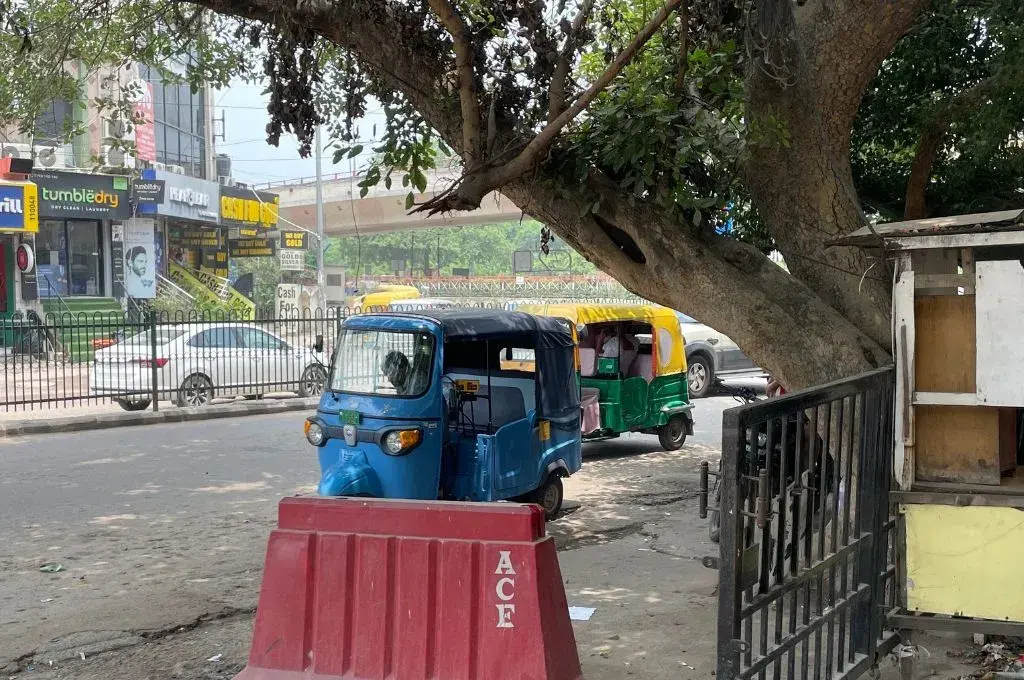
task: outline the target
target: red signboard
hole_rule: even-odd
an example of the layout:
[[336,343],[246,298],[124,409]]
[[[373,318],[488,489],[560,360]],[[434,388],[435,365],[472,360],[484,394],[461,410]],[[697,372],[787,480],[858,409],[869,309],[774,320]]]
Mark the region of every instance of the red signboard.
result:
[[145,92],[142,99],[134,105],[134,113],[136,121],[135,135],[136,151],[136,158],[143,161],[156,162],[156,148],[154,118],[153,91],[153,83],[145,82]]

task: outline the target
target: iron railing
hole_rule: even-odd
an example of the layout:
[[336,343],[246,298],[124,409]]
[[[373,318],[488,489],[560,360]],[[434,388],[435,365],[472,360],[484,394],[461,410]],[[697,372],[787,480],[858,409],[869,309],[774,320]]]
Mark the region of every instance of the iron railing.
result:
[[[719,592],[717,678],[721,680],[783,680],[853,679],[875,665],[899,640],[886,625],[886,615],[896,607],[895,521],[889,498],[892,461],[893,369],[885,368],[846,380],[725,411],[723,418],[723,445],[720,477]],[[702,512],[707,514],[708,488],[706,466],[702,480]]]
[[[214,399],[293,394],[314,395],[322,390],[342,320],[354,314],[382,311],[382,308],[338,308],[287,317],[257,312],[253,319],[239,319],[227,313],[199,314],[163,314],[135,305],[125,313],[61,313],[41,317],[33,313],[0,320],[0,410],[8,412],[90,405],[118,404],[127,410],[158,409],[163,405],[202,406]],[[417,306],[392,305],[391,311],[417,311]],[[477,307],[511,308],[509,305],[476,304]],[[312,348],[322,340],[322,352]]]

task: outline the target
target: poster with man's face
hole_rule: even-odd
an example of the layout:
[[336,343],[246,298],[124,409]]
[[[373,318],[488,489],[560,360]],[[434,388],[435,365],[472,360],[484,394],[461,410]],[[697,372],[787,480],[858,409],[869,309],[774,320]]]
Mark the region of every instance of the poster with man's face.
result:
[[124,285],[126,294],[132,298],[143,299],[153,299],[156,295],[156,248],[154,223],[152,219],[134,218],[126,223],[124,242]]

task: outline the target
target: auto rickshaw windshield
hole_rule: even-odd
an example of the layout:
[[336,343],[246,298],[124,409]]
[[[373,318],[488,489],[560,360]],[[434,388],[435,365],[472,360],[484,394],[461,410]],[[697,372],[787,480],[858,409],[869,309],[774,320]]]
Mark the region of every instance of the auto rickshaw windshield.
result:
[[434,338],[428,333],[413,331],[403,331],[368,329],[344,329],[339,338],[333,362],[330,389],[337,392],[382,396],[413,397],[421,396],[429,389],[434,352]]

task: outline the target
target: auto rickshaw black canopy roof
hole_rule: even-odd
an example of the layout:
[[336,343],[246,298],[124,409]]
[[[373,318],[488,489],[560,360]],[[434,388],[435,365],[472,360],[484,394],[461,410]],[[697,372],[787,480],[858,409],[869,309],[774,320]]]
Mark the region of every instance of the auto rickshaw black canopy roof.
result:
[[408,315],[433,320],[441,326],[445,339],[455,341],[494,340],[516,335],[535,335],[536,347],[573,347],[573,340],[567,322],[561,320],[518,312],[480,308],[463,308],[461,309],[435,309]]

